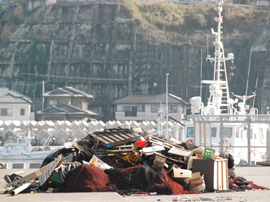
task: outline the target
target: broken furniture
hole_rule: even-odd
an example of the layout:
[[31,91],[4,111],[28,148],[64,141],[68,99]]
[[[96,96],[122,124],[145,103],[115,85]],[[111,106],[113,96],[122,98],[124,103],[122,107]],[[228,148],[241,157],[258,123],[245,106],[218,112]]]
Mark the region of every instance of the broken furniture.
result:
[[202,175],[204,175],[204,178],[206,186],[206,190],[227,190],[229,189],[228,174],[228,160],[226,159],[221,159],[217,158],[219,159],[193,159],[193,164],[192,169],[193,173],[198,172]]

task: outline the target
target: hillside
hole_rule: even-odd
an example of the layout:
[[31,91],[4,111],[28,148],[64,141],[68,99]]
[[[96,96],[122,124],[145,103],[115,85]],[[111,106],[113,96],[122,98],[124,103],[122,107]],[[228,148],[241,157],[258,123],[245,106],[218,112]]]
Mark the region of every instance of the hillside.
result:
[[[216,26],[215,22],[213,19],[216,14],[214,10],[215,4],[203,4],[189,5],[177,4],[169,2],[145,2],[133,0],[128,1],[126,0],[122,0],[124,6],[129,9],[132,17],[132,21],[145,32],[154,31],[160,34],[171,33],[182,35],[189,34],[189,35],[210,33],[210,28],[215,28]],[[224,7],[223,12],[224,30],[224,34],[232,37],[242,35],[248,35],[252,37],[257,36],[269,18],[270,14],[270,10],[267,8],[261,8],[242,5],[230,4],[226,3]]]
[[[165,92],[165,74],[170,72],[169,81],[169,91],[187,100],[191,97],[199,94],[200,76],[200,67],[202,66],[204,79],[211,78],[212,74],[212,66],[204,61],[207,54],[213,54],[211,27],[215,28],[215,23],[213,19],[216,14],[213,8],[216,4],[194,5],[185,5],[169,3],[153,3],[138,2],[134,0],[122,0],[118,2],[90,2],[76,3],[60,2],[54,5],[37,7],[31,11],[24,3],[13,4],[7,9],[2,9],[0,13],[1,26],[0,33],[1,42],[0,47],[0,86],[6,86],[27,95],[35,101],[35,111],[41,108],[41,81],[46,80],[46,92],[54,88],[69,85],[94,95],[95,99],[89,108],[99,114],[101,119],[106,121],[114,118],[114,109],[112,101],[131,94],[157,94]],[[247,73],[251,46],[261,32],[269,18],[270,10],[266,9],[225,4],[223,13],[224,17],[224,44],[226,52],[233,52],[235,56],[234,64],[229,64],[237,69],[232,72],[230,71],[230,85],[233,92],[241,95],[245,93]],[[254,90],[257,76],[259,78],[257,106],[263,111],[268,95],[264,93],[266,72],[270,69],[267,60],[268,56],[267,52],[259,52],[252,55],[251,76],[249,83],[250,89],[249,93]],[[204,96],[205,101],[208,96]]]

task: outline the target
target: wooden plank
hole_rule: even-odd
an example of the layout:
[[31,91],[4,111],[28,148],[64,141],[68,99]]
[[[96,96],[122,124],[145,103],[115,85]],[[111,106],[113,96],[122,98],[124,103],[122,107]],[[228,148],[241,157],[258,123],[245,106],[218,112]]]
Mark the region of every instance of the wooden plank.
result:
[[119,142],[117,141],[122,140],[116,137],[112,134],[109,135],[105,136],[108,138],[109,138],[115,142]]
[[133,152],[133,149],[123,149],[121,150],[97,150],[97,153],[122,153],[129,152]]
[[133,148],[134,150],[134,144],[131,144],[127,145],[122,145],[114,147],[116,148],[120,148],[118,149],[125,148]]
[[118,138],[120,140],[126,140],[124,138],[119,135],[115,133],[113,133],[112,136],[114,136]]
[[91,134],[90,135],[92,136],[101,141],[101,142],[106,144],[106,145],[111,143],[114,142],[114,141],[110,139],[105,136],[99,135],[101,134],[97,135],[93,133]]
[[119,141],[119,138],[116,137],[112,134],[114,133],[104,133],[99,135],[104,138],[112,140],[111,141],[111,142],[115,142]]
[[59,155],[55,161],[53,161],[53,164],[45,170],[39,178],[39,184],[42,188],[42,186],[46,186],[50,180],[52,176],[56,173],[56,170],[55,169],[61,165],[63,161],[63,159],[64,159],[62,155]]
[[163,142],[165,148],[170,149],[173,147],[175,147],[184,151],[188,151],[190,150],[186,150],[183,146],[180,146],[180,145],[170,141],[162,139],[157,137],[151,136],[150,140],[148,141],[151,142],[153,144],[158,144],[158,142]]
[[123,133],[118,133],[118,135],[126,139],[130,138],[128,137],[130,136],[127,136]]
[[166,159],[166,161],[169,160],[173,162],[184,164],[187,164],[187,162],[180,160],[176,160],[178,159],[171,158],[162,154],[158,152],[155,152],[155,154],[162,157]]
[[135,134],[133,133],[127,133],[125,134],[131,138],[139,136],[138,134],[137,136],[135,132]]
[[102,139],[98,133],[95,134],[93,133],[89,135],[93,137],[96,139],[105,143],[105,144],[109,144],[110,142],[105,139],[104,141],[103,137]]
[[80,150],[89,156],[93,155],[91,154],[93,153],[89,152],[89,150],[86,150],[84,146],[80,145],[76,142],[73,142],[72,145],[73,146],[79,150]]
[[129,142],[133,142],[136,140],[130,139],[126,139],[126,140],[114,142],[115,143],[111,143],[110,147],[113,147],[121,145],[131,143]]
[[127,136],[133,140],[131,141],[136,141],[140,139],[140,135],[139,135],[135,133],[131,134],[132,133],[126,133],[123,135]]
[[[24,182],[29,182],[31,180],[35,179],[39,177],[49,168],[57,162],[58,164],[58,162],[62,162],[63,161],[63,157],[64,156],[60,155],[56,158],[57,159],[53,161],[41,168],[34,172],[27,175],[12,182],[8,183],[5,187],[5,189],[6,189],[11,186],[15,186],[20,184]],[[59,157],[60,156],[62,157]]]
[[172,147],[168,152],[168,153],[181,156],[187,156],[191,154],[191,151],[182,150],[182,149],[176,147]]
[[109,130],[111,129],[106,129],[105,131],[101,132],[96,132],[89,135],[97,139],[104,145],[104,143],[107,148],[118,146],[122,144],[125,144],[137,141],[138,140],[140,136],[137,134],[136,133],[132,134],[130,134],[134,131],[127,129],[115,129]]

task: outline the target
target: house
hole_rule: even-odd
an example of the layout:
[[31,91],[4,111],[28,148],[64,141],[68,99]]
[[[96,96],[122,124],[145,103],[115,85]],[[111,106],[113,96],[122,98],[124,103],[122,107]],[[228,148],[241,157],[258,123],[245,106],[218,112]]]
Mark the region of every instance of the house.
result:
[[[129,120],[142,121],[146,120],[151,121],[157,121],[160,114],[165,118],[166,110],[166,94],[164,93],[159,95],[134,95],[128,96],[118,100],[114,101],[114,103],[116,106],[116,111],[115,116],[116,120]],[[172,94],[168,94],[168,116],[179,121],[181,121],[186,113],[186,107],[189,103],[181,98],[176,96]]]
[[32,100],[28,97],[18,92],[11,90],[7,88],[0,88],[0,120],[5,121],[17,120],[20,121],[27,121],[34,120],[34,114],[35,113],[31,112]]
[[58,88],[49,92],[43,93],[44,103],[44,109],[37,112],[40,120],[66,120],[70,121],[88,119],[92,120],[99,115],[94,112],[90,111],[88,108],[89,101],[94,97],[89,94],[69,86],[66,86],[62,88]]

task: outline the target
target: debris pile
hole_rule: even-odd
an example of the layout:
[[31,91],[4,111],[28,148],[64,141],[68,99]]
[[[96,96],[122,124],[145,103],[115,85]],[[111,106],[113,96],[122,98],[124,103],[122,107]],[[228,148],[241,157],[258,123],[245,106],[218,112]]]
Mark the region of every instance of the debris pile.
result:
[[[158,137],[144,131],[139,128],[130,129],[118,127],[119,128],[107,129],[101,132],[95,132],[78,141],[66,145],[45,158],[39,170],[24,177],[17,174],[6,175],[4,179],[8,183],[5,188],[4,193],[9,193],[13,195],[23,192],[27,193],[32,192],[94,192],[115,191],[123,195],[140,194],[165,194],[167,195],[174,194],[199,193],[212,190],[227,190],[230,188],[240,188],[236,184],[235,178],[230,178],[228,171],[233,165],[233,160],[232,156],[226,155],[222,157],[215,156],[215,151],[209,148],[198,147],[186,142],[180,142],[173,138],[169,140]],[[220,170],[215,170],[217,166]]]

